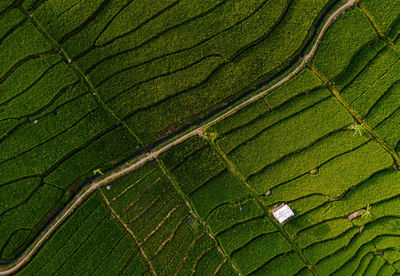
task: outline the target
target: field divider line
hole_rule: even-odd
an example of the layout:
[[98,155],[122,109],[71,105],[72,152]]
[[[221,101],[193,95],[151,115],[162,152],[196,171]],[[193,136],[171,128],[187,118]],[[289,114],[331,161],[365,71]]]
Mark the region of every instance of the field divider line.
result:
[[[152,208],[153,206],[158,200],[161,196],[162,195],[167,191],[169,187],[168,187],[163,190],[159,194],[154,197],[152,201],[139,212],[139,214],[138,214],[129,221],[129,223],[131,223],[136,220],[138,219],[145,214],[148,210]],[[124,212],[123,214],[125,214]]]
[[196,260],[196,261],[193,266],[191,270],[190,269],[191,273],[190,275],[193,276],[196,272],[197,267],[199,263],[202,259],[207,253],[215,248],[215,246],[213,247],[209,247],[202,252]]
[[400,169],[400,158],[396,151],[386,144],[384,141],[367,123],[355,110],[351,108],[347,102],[343,99],[340,93],[334,86],[330,84],[329,80],[321,73],[317,71],[315,67],[311,65],[308,65],[309,69],[320,79],[331,92],[334,96],[342,105],[351,116],[360,124],[383,149],[391,155],[397,168]]
[[214,276],[217,275],[217,274],[225,263],[226,263],[227,260],[225,258],[218,266],[213,273]]
[[161,170],[166,177],[167,177],[171,184],[182,198],[189,209],[191,214],[203,225],[208,236],[215,242],[217,249],[221,254],[224,258],[224,259],[229,261],[231,264],[234,270],[238,272],[239,275],[242,275],[239,270],[235,262],[223,251],[221,246],[219,242],[214,236],[208,226],[206,222],[202,219],[200,217],[196,212],[190,203],[190,202],[189,198],[185,195],[179,186],[171,175],[167,168],[160,159],[156,160]]
[[200,240],[206,233],[204,232],[202,233],[194,239],[188,248],[186,253],[178,268],[175,272],[173,276],[177,276],[180,272],[184,266],[188,257],[198,240]]
[[[366,247],[370,245],[374,246],[374,242],[378,239],[384,237],[399,237],[399,235],[386,233],[382,233],[384,234],[379,234],[375,236],[372,240],[366,241],[359,246],[353,255],[348,258],[340,267],[335,267],[335,271],[331,272],[330,275],[333,275],[342,270],[344,266],[345,266],[354,260],[355,257],[359,255],[362,250]],[[343,246],[339,248],[336,251],[321,259],[317,262],[318,264],[322,262],[328,258],[343,251],[344,250],[346,250],[347,246]],[[350,241],[350,243],[355,242],[356,237],[358,236],[356,232],[352,237]],[[368,254],[368,252],[364,255]],[[368,251],[371,252],[373,251]],[[361,274],[364,275],[366,274]]]
[[380,39],[390,46],[395,50],[400,53],[400,47],[397,45],[382,32],[379,27],[376,23],[373,18],[368,11],[363,6],[359,6],[360,9],[364,14],[367,18],[377,34]]
[[[149,238],[161,228],[168,219],[177,209],[176,207],[173,207],[164,217],[158,225],[142,240],[141,239],[140,244],[144,244]],[[153,254],[157,256],[158,250]],[[178,228],[180,224],[178,224],[175,229],[177,229]],[[163,243],[162,245],[164,245]],[[174,231],[173,232],[174,234]]]
[[154,168],[152,169],[137,180],[132,184],[130,185],[117,195],[111,199],[113,200],[111,201],[115,201],[116,200],[130,189],[138,183],[140,182],[146,177],[153,172],[157,168]]
[[[47,51],[29,55],[22,58],[12,65],[4,74],[4,75],[0,76],[0,84],[3,84],[15,71],[26,63],[32,60],[36,59],[40,59],[48,57],[52,55],[56,55],[57,54],[56,50],[52,49]],[[0,106],[6,104],[11,101],[15,98],[21,94],[18,93],[10,98],[6,99],[0,103]],[[21,92],[25,93],[26,88]],[[55,65],[51,65],[51,67],[53,66]]]
[[[386,264],[394,268],[396,272],[400,272],[400,269],[398,268],[397,268],[384,254],[379,257],[382,257],[384,259]],[[374,241],[372,241],[372,244],[376,251],[377,252],[382,251],[383,253],[385,249],[379,249],[376,245]],[[396,247],[392,246],[394,247],[389,247],[392,249],[396,250]]]
[[[314,56],[323,37],[329,27],[342,13],[342,12],[358,3],[361,0],[349,0],[331,14],[323,26],[312,48],[308,54],[304,56],[301,63],[288,75],[270,87],[253,96],[207,123],[181,136],[172,138],[170,142],[152,152],[148,152],[147,154],[140,156],[132,161],[127,163],[116,171],[99,180],[88,185],[88,190],[84,189],[71,200],[68,208],[66,207],[48,228],[33,243],[27,251],[12,263],[4,266],[0,265],[0,276],[14,273],[29,261],[40,247],[44,240],[49,237],[63,220],[67,218],[77,205],[81,204],[88,196],[98,188],[126,174],[135,170],[149,161],[156,159],[160,154],[190,138],[197,135],[201,136],[204,130],[210,126],[230,116],[250,104],[262,98],[273,90],[287,82],[291,79],[306,66],[310,59]],[[50,39],[42,29],[38,27],[43,36],[48,38],[55,48],[60,48],[56,42]],[[36,22],[25,9],[20,10],[31,18],[31,23],[36,24]],[[65,53],[61,51],[60,55],[68,61]],[[78,69],[79,75],[83,74]]]
[[[162,251],[166,244],[170,243],[173,238],[177,235],[178,230],[182,227],[184,227],[184,223],[186,222],[188,215],[185,215],[182,219],[174,228],[171,232],[171,234],[162,242],[154,253],[153,255],[153,259],[155,257]],[[175,209],[175,208],[176,207],[172,208]],[[179,207],[181,206],[180,204]]]
[[262,202],[260,199],[260,197],[252,186],[247,182],[245,178],[241,173],[235,166],[234,164],[216,144],[213,140],[205,136],[210,145],[214,152],[215,152],[221,157],[225,164],[228,170],[239,179],[246,189],[250,192],[252,196],[256,201],[260,208],[263,210],[264,214],[281,234],[289,243],[291,247],[296,253],[304,264],[309,270],[313,275],[319,275],[315,269],[312,264],[305,256],[301,251],[301,249],[296,245],[294,241],[289,235],[283,228],[272,216],[272,213],[268,209]]
[[[150,188],[152,188],[154,184],[158,182],[159,180],[156,181],[146,187],[146,189],[133,200],[122,212],[122,214],[126,214],[130,209],[134,207],[139,200],[148,192]],[[162,178],[157,178],[160,179]]]
[[134,233],[115,211],[111,206],[109,201],[101,190],[98,190],[106,205],[110,211],[112,215],[118,222],[129,234],[133,240],[139,251],[144,262],[147,263],[149,269],[153,275],[157,275],[152,264],[150,260],[147,256],[144,250],[140,245],[139,241]]
[[108,115],[116,120],[119,124],[124,126],[124,127],[133,138],[144,148],[144,143],[140,140],[139,136],[135,134],[133,130],[120,118],[117,115],[111,108],[109,108],[99,95],[96,88],[94,86],[89,80],[88,76],[83,73],[71,60],[71,59],[61,47],[56,40],[53,39],[40,25],[32,15],[26,10],[21,7],[18,7],[20,11],[26,15],[34,26],[46,41],[48,43],[56,50],[61,57],[64,62],[68,65],[77,76],[79,80],[83,81],[89,90],[89,92],[94,98],[97,103]]

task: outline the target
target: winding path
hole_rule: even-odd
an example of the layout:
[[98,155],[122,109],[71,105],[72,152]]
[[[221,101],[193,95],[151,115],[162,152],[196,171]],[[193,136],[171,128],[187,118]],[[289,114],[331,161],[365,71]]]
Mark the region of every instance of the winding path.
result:
[[48,239],[51,235],[60,225],[66,219],[97,189],[109,182],[136,169],[147,162],[155,159],[162,153],[174,146],[196,135],[202,136],[204,129],[228,117],[248,105],[260,99],[270,92],[293,78],[297,73],[301,71],[308,62],[315,54],[322,39],[330,25],[346,10],[359,2],[361,0],[349,0],[335,11],[327,20],[323,26],[310,52],[302,58],[302,62],[287,76],[269,88],[257,94],[205,124],[200,126],[157,150],[147,154],[135,161],[127,164],[119,170],[104,178],[98,181],[93,182],[80,191],[75,197],[62,211],[51,224],[49,224],[47,229],[42,232],[28,249],[15,262],[5,266],[0,266],[0,275],[7,275],[15,273],[26,264],[27,264],[46,239]]

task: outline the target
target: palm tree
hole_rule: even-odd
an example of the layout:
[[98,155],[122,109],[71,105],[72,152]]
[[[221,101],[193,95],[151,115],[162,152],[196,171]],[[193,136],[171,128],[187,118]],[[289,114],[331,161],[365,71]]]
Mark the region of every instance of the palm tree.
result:
[[96,175],[96,174],[103,175],[104,175],[100,168],[93,170],[93,174]]
[[372,216],[370,212],[371,208],[372,207],[368,204],[366,208],[367,209],[363,209],[360,214],[362,214],[360,215],[364,218],[371,218]]

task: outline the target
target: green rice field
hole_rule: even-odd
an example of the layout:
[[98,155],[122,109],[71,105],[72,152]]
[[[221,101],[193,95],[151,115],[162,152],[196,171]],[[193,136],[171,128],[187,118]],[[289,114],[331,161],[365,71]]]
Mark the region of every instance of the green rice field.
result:
[[[400,275],[400,0],[0,0],[0,275],[258,275],[262,276],[317,275]],[[275,211],[287,204],[294,214],[281,224]]]

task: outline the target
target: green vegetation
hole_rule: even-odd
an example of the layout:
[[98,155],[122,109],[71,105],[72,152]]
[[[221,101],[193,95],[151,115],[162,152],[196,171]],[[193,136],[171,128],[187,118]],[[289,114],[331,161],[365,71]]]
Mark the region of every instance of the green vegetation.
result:
[[104,175],[104,173],[100,170],[102,169],[96,169],[92,171],[94,172],[93,173],[94,175],[99,174],[100,175]]
[[[203,143],[194,141],[203,139],[196,137],[182,143],[181,147],[191,148],[193,155],[187,155],[180,164],[173,160],[174,156],[178,160],[182,160],[179,149],[174,148],[161,155],[161,160],[166,159],[165,165],[179,188],[189,200],[200,218],[206,222],[226,253],[237,265],[239,270],[245,274],[264,269],[272,259],[292,251],[289,244],[278,231],[265,212],[264,206],[259,204],[253,197],[252,191],[235,171],[236,170],[224,162],[224,158],[211,142],[208,147],[204,148]],[[304,267],[298,257],[290,260],[289,266],[296,263],[295,271],[300,270]],[[189,183],[196,183],[194,187],[187,188]],[[169,168],[170,163],[175,164]]]
[[363,136],[364,128],[363,124],[356,124],[352,125],[352,127],[353,131],[354,129],[354,134],[353,134],[354,136],[358,134],[358,135]]
[[379,2],[378,6],[375,1],[371,0],[363,0],[360,5],[363,8],[367,11],[371,18],[380,30],[381,32],[387,34],[391,32],[389,31],[394,31],[397,24],[399,24],[398,20],[400,12],[400,5],[393,1],[387,0],[383,0]]
[[58,275],[65,275],[71,273],[75,273],[81,275],[87,275],[91,274],[98,275],[114,275],[124,272],[133,262],[135,266],[133,271],[131,267],[129,271],[136,274],[147,270],[145,264],[140,258],[139,252],[133,241],[129,238],[117,224],[98,195],[94,195],[88,199],[56,233],[44,246],[32,262],[21,271],[20,275],[46,275],[54,273]]
[[[309,36],[314,23],[321,14],[328,0],[308,1],[297,0],[292,2],[276,0],[268,1],[185,1],[181,2],[167,1],[157,4],[151,4],[152,9],[142,12],[144,6],[149,5],[146,0],[139,4],[128,0],[109,5],[101,1],[77,3],[72,1],[64,5],[48,2],[38,6],[32,13],[39,23],[88,77],[108,106],[115,111],[144,142],[151,143],[175,129],[185,125],[220,105],[226,100],[240,95],[256,84],[255,80],[267,78],[287,64],[300,50]],[[147,127],[151,122],[152,128]]]
[[[252,122],[250,127],[252,133],[237,129],[236,131],[229,133],[229,137],[233,137],[231,141],[237,140],[234,136],[239,135],[241,141],[234,148],[227,151],[229,156],[246,178],[260,172],[268,165],[274,164],[294,151],[307,148],[321,138],[330,134],[335,134],[351,122],[351,117],[347,114],[342,106],[333,98],[326,98],[311,105],[303,101],[315,100],[306,95],[291,102],[289,108],[283,107],[277,109],[276,111],[280,116],[273,116],[274,111],[267,113],[266,119],[272,121],[271,125],[261,124],[256,121]],[[315,91],[316,96],[327,95],[326,91]],[[283,137],[281,133],[287,133],[288,128],[292,131]],[[225,151],[225,147],[221,145],[221,149]],[[297,102],[297,106],[293,107]]]
[[364,208],[361,213],[361,217],[366,218],[371,218],[371,213],[370,211],[371,207],[368,203],[368,205],[365,210]]
[[344,70],[348,67],[353,56],[355,54],[363,47],[365,47],[377,38],[377,34],[368,20],[361,10],[357,9],[348,11],[338,19],[335,23],[327,32],[322,41],[312,62],[316,69],[328,79],[333,80],[342,74]]
[[[132,173],[118,179],[110,185],[110,189],[102,189],[104,194],[119,220],[132,235],[144,254],[147,262],[157,274],[173,275],[175,273],[185,274],[193,270],[202,275],[220,271],[218,275],[223,275],[219,268],[227,261],[218,249],[217,242],[208,236],[207,230],[185,203],[185,199],[176,189],[175,185],[159,166],[156,162],[152,162]],[[232,273],[234,271],[231,264],[230,269],[225,268]]]
[[126,131],[122,129],[117,121],[109,117],[95,101],[85,85],[68,65],[64,62],[29,19],[20,24],[21,12],[15,8],[6,13],[16,25],[4,25],[5,34],[1,39],[0,88],[2,92],[0,98],[0,167],[1,211],[0,226],[2,233],[0,243],[2,261],[12,259],[26,248],[45,225],[72,196],[92,173],[93,169],[100,167],[107,168],[125,158],[137,150],[137,143]]
[[368,65],[353,78],[341,91],[344,100],[349,103],[350,107],[357,111],[382,139],[392,148],[400,152],[399,144],[400,138],[400,134],[398,124],[400,116],[400,109],[398,75],[400,71],[400,53],[392,47],[386,46],[368,61]]
[[[35,248],[33,256],[15,274],[24,275],[370,275],[397,275],[400,270],[400,2],[392,0],[362,0],[347,6],[347,1],[323,0],[85,0],[2,0],[0,7],[0,271],[17,264],[30,249]],[[272,211],[282,204],[288,204],[295,214],[281,225]],[[58,218],[63,220],[36,251],[35,244]],[[334,18],[330,16],[345,5],[343,12]],[[76,202],[71,212],[64,214],[72,202]]]

